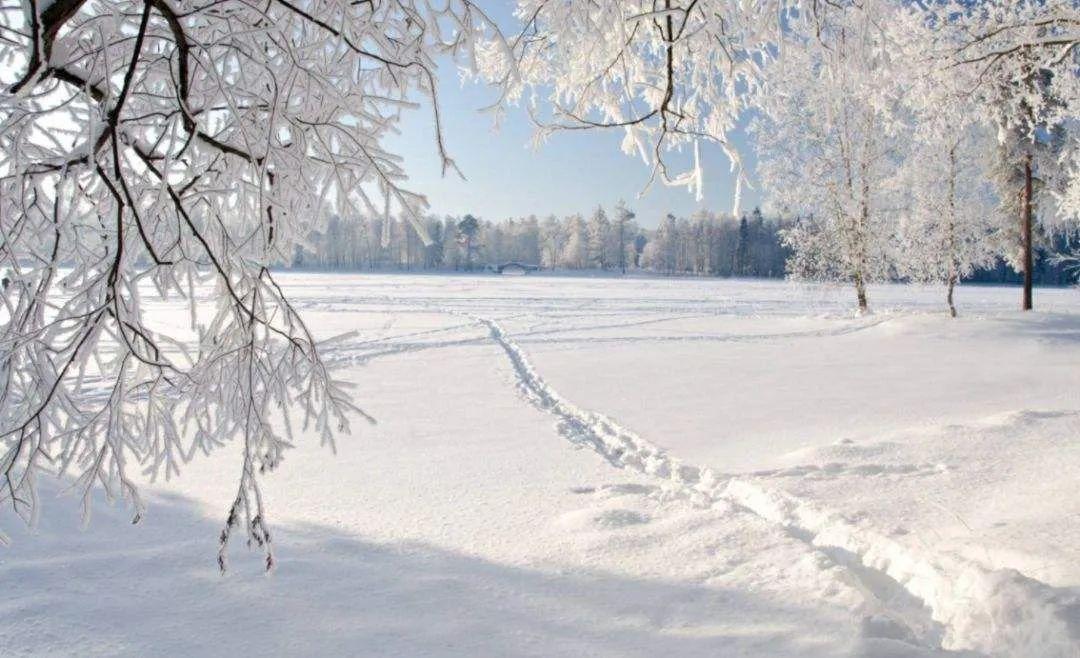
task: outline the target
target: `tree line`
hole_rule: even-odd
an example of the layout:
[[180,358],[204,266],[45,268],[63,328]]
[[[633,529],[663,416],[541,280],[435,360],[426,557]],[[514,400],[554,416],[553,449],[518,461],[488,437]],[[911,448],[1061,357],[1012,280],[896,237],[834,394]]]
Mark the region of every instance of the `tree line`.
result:
[[792,222],[766,216],[758,209],[738,219],[708,211],[699,211],[688,218],[667,214],[654,230],[641,227],[632,211],[619,203],[610,214],[601,206],[587,217],[580,215],[512,218],[495,222],[468,216],[424,219],[422,236],[409,222],[371,217],[347,218],[333,216],[322,231],[312,231],[305,242],[297,246],[290,266],[297,268],[348,270],[451,271],[480,271],[492,265],[514,262],[552,270],[646,271],[664,274],[769,277],[783,277],[790,249],[782,243],[781,234]]
[[[775,278],[802,274],[794,257],[801,234],[813,218],[769,217],[758,208],[741,217],[701,210],[688,217],[664,216],[655,229],[641,227],[632,211],[620,202],[610,214],[600,206],[587,218],[577,214],[561,217],[550,215],[542,219],[534,215],[497,221],[481,220],[472,215],[424,218],[422,236],[410,222],[393,219],[388,223],[380,217],[331,217],[322,230],[313,231],[295,249],[290,268],[350,271],[481,271],[506,262],[534,265],[546,270],[627,272],[632,271],[669,275]],[[1076,230],[1041,235],[1034,255],[1033,282],[1042,285],[1064,285],[1076,281],[1076,271],[1067,259],[1080,238]],[[1021,284],[1023,275],[1006,258],[1007,241],[1002,240],[999,248],[961,278],[967,282]],[[891,250],[893,263],[903,262],[907,236],[893,235]],[[896,281],[920,279],[910,275],[910,267],[893,267],[885,278]]]

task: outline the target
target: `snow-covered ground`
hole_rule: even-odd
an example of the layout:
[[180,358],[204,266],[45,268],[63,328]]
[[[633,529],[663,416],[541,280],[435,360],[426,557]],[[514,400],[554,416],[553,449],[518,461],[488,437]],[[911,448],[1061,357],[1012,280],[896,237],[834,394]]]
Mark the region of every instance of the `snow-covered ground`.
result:
[[260,555],[235,546],[227,576],[217,574],[215,540],[240,467],[231,448],[193,463],[178,480],[147,485],[150,511],[138,526],[123,507],[97,504],[90,527],[80,530],[78,503],[46,481],[43,519],[32,532],[0,513],[14,544],[0,553],[0,654],[156,655],[905,656],[1080,656],[1080,292],[1037,290],[1037,314],[1019,314],[1016,289],[961,287],[960,320],[942,313],[941,290],[892,285],[872,290],[873,316],[855,317],[848,289],[756,281],[288,274],[281,278],[320,336],[359,332],[324,352],[378,423],[338,442],[336,455],[304,440],[266,482],[278,556],[278,570],[264,576]]

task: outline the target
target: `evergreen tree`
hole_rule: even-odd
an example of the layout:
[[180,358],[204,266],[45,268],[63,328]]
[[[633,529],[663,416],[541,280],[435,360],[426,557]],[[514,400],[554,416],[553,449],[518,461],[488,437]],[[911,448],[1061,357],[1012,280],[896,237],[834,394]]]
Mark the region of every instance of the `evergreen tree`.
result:
[[457,224],[457,232],[459,244],[463,246],[465,257],[465,268],[468,272],[474,269],[478,248],[478,237],[480,229],[480,225],[479,220],[470,214],[466,214],[464,218]]
[[739,225],[737,239],[737,244],[734,258],[733,273],[736,276],[746,276],[749,274],[750,262],[750,229],[747,217],[744,214],[739,221]]

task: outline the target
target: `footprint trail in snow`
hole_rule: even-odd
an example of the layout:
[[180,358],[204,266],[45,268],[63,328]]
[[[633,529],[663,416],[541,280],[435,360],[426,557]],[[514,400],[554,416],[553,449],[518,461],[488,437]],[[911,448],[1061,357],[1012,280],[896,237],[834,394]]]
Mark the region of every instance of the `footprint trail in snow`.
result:
[[561,396],[538,373],[526,355],[496,320],[455,311],[487,327],[493,340],[507,355],[523,397],[537,408],[556,417],[559,434],[577,446],[590,448],[615,466],[662,480],[666,493],[703,507],[727,503],[779,526],[834,566],[867,598],[868,606],[881,612],[864,619],[864,630],[870,635],[896,637],[924,647],[981,652],[987,655],[1080,658],[1080,641],[1069,619],[1080,614],[1080,605],[1066,593],[1012,570],[991,570],[962,558],[910,547],[870,527],[781,491],[764,488],[751,476],[728,475],[682,462],[604,415],[578,407]]

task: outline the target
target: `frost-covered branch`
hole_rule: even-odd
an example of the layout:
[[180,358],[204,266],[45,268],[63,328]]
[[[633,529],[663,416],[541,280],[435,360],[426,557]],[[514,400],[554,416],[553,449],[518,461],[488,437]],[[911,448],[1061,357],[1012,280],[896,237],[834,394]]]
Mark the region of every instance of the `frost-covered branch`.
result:
[[[292,257],[295,242],[329,211],[396,213],[415,219],[426,205],[423,197],[407,188],[400,158],[382,145],[405,110],[427,97],[444,168],[454,168],[445,144],[435,92],[435,57],[471,57],[474,37],[492,34],[491,22],[468,0],[356,2],[337,0],[276,0],[258,5],[236,0],[202,3],[169,0],[30,0],[2,5],[0,57],[7,65],[0,77],[0,265],[5,271],[0,328],[0,503],[32,522],[39,510],[34,482],[44,472],[71,476],[87,507],[93,486],[134,503],[136,521],[143,513],[136,476],[172,476],[192,456],[238,440],[243,446],[237,494],[222,535],[221,566],[232,530],[242,525],[249,540],[264,547],[268,568],[274,563],[258,475],[277,466],[294,439],[289,413],[301,410],[305,426],[328,442],[347,429],[354,402],[319,359],[318,345],[268,268]],[[159,297],[189,306],[191,327],[179,330],[157,315]]]
[[[503,84],[505,101],[526,100],[540,140],[559,130],[619,130],[625,133],[622,148],[629,155],[637,155],[651,168],[651,177],[669,185],[687,186],[701,197],[703,182],[698,143],[717,143],[730,157],[739,182],[743,180],[740,155],[731,145],[729,134],[764,83],[762,68],[772,57],[783,23],[798,18],[787,1],[746,3],[729,0],[617,0],[557,2],[546,0],[520,0],[517,12],[524,28],[508,52],[493,45],[481,50],[480,71],[488,79]],[[689,148],[693,164],[679,173],[670,161],[673,153]],[[541,111],[541,103],[552,110]]]

